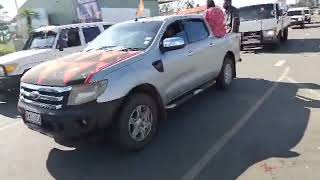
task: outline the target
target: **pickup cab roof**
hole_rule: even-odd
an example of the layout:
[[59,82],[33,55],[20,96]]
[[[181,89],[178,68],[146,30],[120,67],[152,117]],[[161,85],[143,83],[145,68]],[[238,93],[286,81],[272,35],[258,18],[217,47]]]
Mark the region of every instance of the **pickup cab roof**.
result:
[[[168,15],[166,16],[158,16],[152,17],[140,18],[137,20],[141,22],[156,21],[172,21],[181,19],[192,18],[203,18],[203,16],[201,15]],[[132,22],[136,20],[130,20],[132,21],[126,21],[128,22]]]
[[115,23],[109,22],[96,22],[92,23],[84,23],[72,24],[56,26],[51,25],[49,26],[44,26],[34,30],[34,32],[49,31],[58,32],[60,28],[61,29],[66,29],[80,27],[90,27],[100,25],[112,25]]

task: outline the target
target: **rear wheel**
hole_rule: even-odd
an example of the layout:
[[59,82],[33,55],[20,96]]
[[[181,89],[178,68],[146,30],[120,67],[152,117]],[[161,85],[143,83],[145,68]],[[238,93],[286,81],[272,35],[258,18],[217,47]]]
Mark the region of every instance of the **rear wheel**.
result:
[[152,140],[157,131],[158,119],[158,111],[157,106],[154,100],[148,95],[138,93],[140,94],[134,94],[129,97],[122,109],[119,115],[118,120],[113,128],[113,134],[117,144],[124,150],[131,151],[140,150]]
[[227,56],[226,55],[220,74],[217,79],[217,88],[223,90],[228,89],[228,88],[232,82],[233,78],[234,78],[235,70],[235,65],[231,57]]
[[304,23],[300,25],[301,29],[304,29],[305,28],[305,24]]

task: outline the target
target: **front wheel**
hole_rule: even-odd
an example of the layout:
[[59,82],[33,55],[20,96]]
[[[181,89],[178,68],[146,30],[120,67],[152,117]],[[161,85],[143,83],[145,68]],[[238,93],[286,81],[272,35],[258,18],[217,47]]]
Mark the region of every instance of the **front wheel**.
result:
[[128,98],[125,104],[120,112],[118,120],[113,128],[113,134],[117,144],[124,150],[129,151],[133,151],[142,149],[146,145],[151,141],[156,133],[157,129],[158,121],[158,109],[156,104],[152,97],[148,95],[138,93],[140,94],[134,94],[129,97]]
[[223,90],[228,89],[234,77],[235,71],[235,65],[233,61],[229,56],[225,57],[224,63],[221,70],[220,74],[217,79],[217,88]]
[[281,42],[286,42],[288,39],[288,35],[289,33],[288,28],[285,28],[283,31],[283,33],[281,38]]

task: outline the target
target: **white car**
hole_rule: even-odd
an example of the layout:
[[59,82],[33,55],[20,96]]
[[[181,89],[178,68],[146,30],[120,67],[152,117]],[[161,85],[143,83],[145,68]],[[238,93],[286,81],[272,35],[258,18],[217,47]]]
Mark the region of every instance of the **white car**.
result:
[[305,21],[310,24],[312,19],[312,16],[310,8],[306,7],[305,7],[304,11],[305,15]]
[[301,7],[299,8],[290,8],[288,11],[288,15],[291,19],[291,24],[292,26],[299,25],[303,30],[305,27],[305,22],[306,18],[305,13],[305,8]]
[[[24,46],[24,50],[13,53],[0,57],[0,91],[14,91],[18,89],[20,84],[20,80],[23,74],[33,67],[43,62],[55,59],[69,54],[75,52],[80,51],[85,45],[91,41],[102,32],[109,27],[114,23],[98,22],[96,23],[90,23],[74,24],[58,26],[47,26],[39,28],[31,32],[29,38]],[[60,46],[59,50],[59,40],[64,37],[64,47]]]

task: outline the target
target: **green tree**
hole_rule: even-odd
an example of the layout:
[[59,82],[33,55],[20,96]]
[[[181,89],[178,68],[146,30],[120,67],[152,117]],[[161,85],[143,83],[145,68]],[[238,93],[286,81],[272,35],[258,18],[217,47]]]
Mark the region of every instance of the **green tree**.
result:
[[3,9],[4,8],[0,3],[0,9]]
[[36,12],[30,9],[25,9],[20,12],[20,16],[26,18],[27,22],[28,30],[29,34],[32,30],[32,19],[34,18],[38,19],[39,18],[39,14]]
[[0,44],[4,44],[8,42],[11,38],[12,36],[10,32],[9,28],[6,23],[0,23]]

